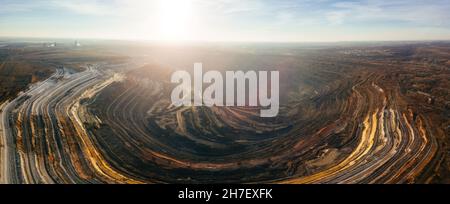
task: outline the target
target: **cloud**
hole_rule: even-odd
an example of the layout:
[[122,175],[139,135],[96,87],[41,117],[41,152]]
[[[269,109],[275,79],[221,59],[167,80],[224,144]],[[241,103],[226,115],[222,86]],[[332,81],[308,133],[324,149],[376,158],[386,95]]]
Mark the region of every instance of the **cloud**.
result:
[[329,22],[334,25],[339,25],[343,23],[346,18],[348,14],[347,13],[349,12],[343,11],[331,11],[326,14],[326,17]]
[[78,14],[89,15],[105,15],[110,13],[110,9],[105,2],[84,0],[72,0],[68,1],[56,0],[39,0],[31,1],[33,0],[11,1],[7,0],[5,1],[0,1],[0,13],[18,13],[22,14],[34,12],[39,11],[59,11],[70,12]]
[[67,10],[78,14],[89,15],[108,15],[112,14],[112,9],[105,4],[103,2],[103,4],[97,1],[82,0],[68,1],[63,1],[57,0],[59,1],[52,1],[52,6],[58,7],[58,8]]
[[444,19],[450,19],[450,1],[446,0],[436,1],[432,3],[428,1],[416,0],[393,0],[389,1],[373,0],[363,0],[365,1],[349,2],[337,2],[331,5],[331,9],[327,11],[325,15],[330,24],[339,24],[355,22],[364,22],[368,23],[377,22],[399,22],[410,23],[420,25],[438,26],[442,25]]
[[3,13],[19,13],[28,12],[32,10],[33,9],[38,7],[38,5],[34,4],[31,2],[28,3],[19,1],[4,1],[0,0],[0,6],[1,4],[0,10],[0,14]]
[[[399,33],[396,29],[403,29],[402,32],[411,31],[411,35],[417,34],[419,30],[423,31],[432,30],[447,36],[450,29],[450,0],[436,0],[432,1],[424,0],[347,0],[341,1],[331,0],[192,0],[194,6],[195,28],[200,37],[204,36],[216,39],[240,38],[246,36],[245,38],[271,39],[276,38],[284,40],[284,36],[289,36],[293,39],[307,35],[314,37],[327,34],[344,36],[357,32],[362,36],[372,34],[374,26],[378,30],[388,33]],[[86,33],[96,29],[99,35],[108,35],[133,36],[143,33],[147,35],[153,34],[158,24],[158,2],[167,0],[0,0],[0,24],[11,25],[8,29],[16,29],[29,34],[30,25],[40,25],[39,29],[58,27],[64,28],[66,22],[79,27],[75,33]],[[73,28],[69,27],[62,29],[70,33]]]

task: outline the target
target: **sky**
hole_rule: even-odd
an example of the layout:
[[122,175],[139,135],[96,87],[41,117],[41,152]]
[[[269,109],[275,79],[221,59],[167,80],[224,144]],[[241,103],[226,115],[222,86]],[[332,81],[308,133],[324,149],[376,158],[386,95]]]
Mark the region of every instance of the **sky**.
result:
[[305,42],[363,41],[450,40],[450,0],[361,0],[355,1],[317,0],[0,0],[0,36],[11,37],[42,37],[79,39],[83,38],[162,41],[226,41]]

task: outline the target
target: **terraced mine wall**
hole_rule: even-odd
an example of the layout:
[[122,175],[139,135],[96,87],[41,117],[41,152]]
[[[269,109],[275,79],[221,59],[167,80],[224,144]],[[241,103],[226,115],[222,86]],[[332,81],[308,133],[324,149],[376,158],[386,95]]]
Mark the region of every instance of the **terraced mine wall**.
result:
[[275,58],[282,67],[280,78],[283,95],[280,101],[280,114],[274,118],[260,118],[258,107],[173,107],[170,103],[169,73],[157,66],[147,66],[134,71],[118,72],[98,64],[88,65],[84,71],[75,73],[59,69],[49,78],[34,85],[14,99],[3,105],[0,120],[2,136],[0,182],[8,183],[237,183],[448,183],[449,85],[450,71],[448,57],[433,53],[449,53],[445,47],[410,47],[333,48],[301,56],[281,55]]

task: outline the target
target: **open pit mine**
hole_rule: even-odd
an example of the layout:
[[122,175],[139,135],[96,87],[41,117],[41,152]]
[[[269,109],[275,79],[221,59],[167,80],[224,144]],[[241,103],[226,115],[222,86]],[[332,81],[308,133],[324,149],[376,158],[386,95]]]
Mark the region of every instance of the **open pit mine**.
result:
[[[0,183],[274,183],[297,184],[334,183],[450,183],[449,137],[450,127],[450,42],[427,43],[334,45],[327,46],[301,45],[254,45],[222,47],[218,46],[162,47],[157,46],[93,45],[84,42],[84,48],[58,47],[42,47],[38,44],[2,42],[0,49]],[[280,74],[280,107],[277,117],[260,117],[260,107],[248,106],[199,107],[195,106],[172,106],[170,96],[175,85],[170,82],[170,74],[177,69],[190,70],[195,62],[203,62],[205,70],[277,70]]]

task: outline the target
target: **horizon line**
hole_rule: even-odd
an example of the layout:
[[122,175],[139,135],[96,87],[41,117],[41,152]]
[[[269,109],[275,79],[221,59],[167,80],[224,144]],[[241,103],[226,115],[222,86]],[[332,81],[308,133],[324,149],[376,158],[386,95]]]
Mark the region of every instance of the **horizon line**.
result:
[[306,43],[304,44],[311,43],[358,43],[381,42],[441,42],[450,41],[450,38],[446,39],[424,39],[402,40],[369,40],[371,39],[363,40],[336,40],[312,41],[285,41],[271,40],[263,41],[241,40],[179,40],[181,41],[173,40],[167,40],[145,39],[119,38],[105,38],[73,37],[52,37],[48,36],[44,37],[30,36],[1,36],[0,34],[0,39],[4,38],[15,39],[31,39],[42,40],[46,39],[63,40],[81,40],[104,41],[110,41],[133,42],[158,43],[167,44],[180,44],[203,43]]

